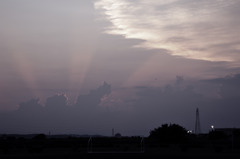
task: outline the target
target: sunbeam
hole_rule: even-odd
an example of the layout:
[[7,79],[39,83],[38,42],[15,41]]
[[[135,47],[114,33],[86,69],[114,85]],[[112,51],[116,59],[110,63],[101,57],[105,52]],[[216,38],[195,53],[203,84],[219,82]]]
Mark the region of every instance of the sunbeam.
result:
[[25,54],[25,51],[23,47],[20,46],[22,45],[16,44],[12,44],[14,47],[12,51],[12,58],[14,66],[18,73],[18,76],[24,81],[26,89],[27,89],[32,92],[32,97],[35,98],[42,97],[41,93],[38,90],[37,92],[38,87],[36,81],[35,72],[34,74],[33,69],[34,65],[33,64],[28,58]]

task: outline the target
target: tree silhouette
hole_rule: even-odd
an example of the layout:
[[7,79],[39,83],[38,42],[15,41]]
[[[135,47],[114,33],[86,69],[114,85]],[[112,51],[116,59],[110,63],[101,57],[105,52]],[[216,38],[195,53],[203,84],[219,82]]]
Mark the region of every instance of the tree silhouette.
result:
[[181,126],[177,124],[164,124],[160,127],[150,131],[150,133],[149,138],[165,143],[179,143],[184,141],[187,135],[187,133],[186,129]]

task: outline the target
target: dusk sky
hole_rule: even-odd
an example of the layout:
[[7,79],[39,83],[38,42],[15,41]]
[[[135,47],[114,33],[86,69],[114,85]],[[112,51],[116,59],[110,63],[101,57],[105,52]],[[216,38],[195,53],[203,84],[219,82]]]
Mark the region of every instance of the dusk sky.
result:
[[167,123],[177,123],[190,130],[194,130],[196,108],[199,108],[202,131],[207,133],[212,125],[219,127],[240,127],[240,17],[240,1],[234,0],[103,0],[0,0],[0,7],[0,133],[46,133],[50,131],[57,134],[66,133],[111,135],[112,128],[123,135],[148,135],[150,130]]

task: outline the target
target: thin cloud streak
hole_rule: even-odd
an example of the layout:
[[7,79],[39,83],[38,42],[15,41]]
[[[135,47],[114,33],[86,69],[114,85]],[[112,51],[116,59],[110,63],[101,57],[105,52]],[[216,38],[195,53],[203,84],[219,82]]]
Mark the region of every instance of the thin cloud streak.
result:
[[[226,1],[216,0],[212,1],[174,0],[165,2],[161,0],[137,0],[133,1],[121,0],[98,0],[95,4],[95,8],[100,11],[107,20],[111,22],[111,26],[106,28],[105,32],[109,34],[120,35],[132,39],[140,39],[145,41],[134,46],[149,49],[165,49],[172,55],[193,59],[212,61],[216,61],[239,62],[240,59],[238,55],[240,50],[239,45],[240,36],[236,36],[239,28],[233,26],[238,26],[240,23],[236,16],[235,7],[240,5],[240,2],[232,0]],[[224,48],[215,46],[222,46],[222,45],[226,46]]]

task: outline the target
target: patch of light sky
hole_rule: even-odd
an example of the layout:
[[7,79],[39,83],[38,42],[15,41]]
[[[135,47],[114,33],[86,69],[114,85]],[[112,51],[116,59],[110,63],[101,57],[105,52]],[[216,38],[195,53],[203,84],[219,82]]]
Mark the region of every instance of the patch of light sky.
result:
[[[236,36],[237,28],[232,25],[238,23],[235,15],[231,8],[236,5],[240,5],[240,2],[232,0],[228,1],[217,0],[211,1],[174,0],[170,1],[156,0],[137,0],[133,1],[121,0],[99,0],[95,2],[95,8],[100,10],[108,21],[109,21],[113,24],[106,28],[105,32],[110,34],[121,35],[127,38],[144,40],[144,42],[134,46],[149,49],[166,49],[172,55],[181,56],[187,58],[201,60],[214,61],[239,62],[239,43],[232,45],[228,45],[220,49],[213,46],[222,45],[229,43],[239,42],[240,38]],[[188,39],[187,41],[183,40],[168,40],[171,39],[182,39]]]

